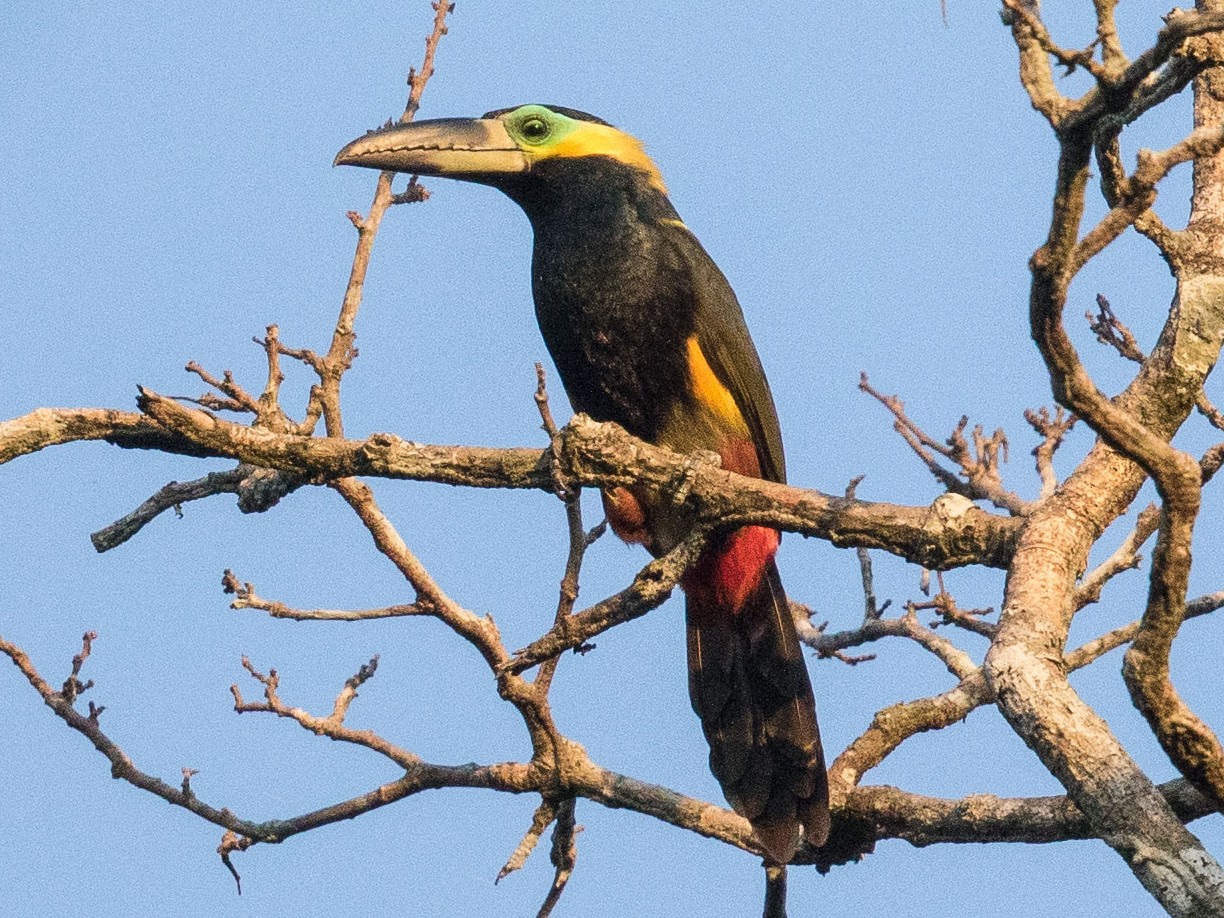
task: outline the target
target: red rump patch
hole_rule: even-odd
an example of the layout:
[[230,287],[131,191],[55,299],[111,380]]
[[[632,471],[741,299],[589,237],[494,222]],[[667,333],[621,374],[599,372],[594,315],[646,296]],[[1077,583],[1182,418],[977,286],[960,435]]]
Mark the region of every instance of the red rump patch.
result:
[[[720,612],[738,613],[751,593],[757,588],[766,569],[779,548],[780,534],[775,529],[759,526],[747,526],[728,535],[704,553],[683,579],[682,583],[688,596],[696,601],[696,605]],[[735,438],[725,441],[719,450],[723,469],[754,477],[760,477],[761,473],[756,447],[751,440]]]
[[[751,593],[757,588],[780,543],[780,532],[764,526],[746,526],[723,537],[703,554],[682,580],[682,586],[698,608],[715,613],[739,613]],[[646,508],[635,494],[624,486],[602,491],[603,506],[609,523],[615,534],[625,542],[642,544],[649,550],[654,550]],[[723,442],[720,451],[723,469],[754,477],[760,477],[760,466],[755,446],[750,439],[734,438]]]
[[780,542],[780,534],[775,530],[760,526],[747,526],[726,536],[719,545],[705,552],[682,580],[686,593],[700,606],[738,614],[748,597],[758,586],[766,568],[775,555]]
[[616,487],[600,492],[606,517],[614,533],[625,542],[630,544],[641,543],[649,549],[651,545],[645,509],[639,500],[627,487]]
[[750,440],[740,439],[734,439],[725,442],[719,451],[722,461],[721,465],[723,469],[752,477],[761,477],[760,465],[755,446]]

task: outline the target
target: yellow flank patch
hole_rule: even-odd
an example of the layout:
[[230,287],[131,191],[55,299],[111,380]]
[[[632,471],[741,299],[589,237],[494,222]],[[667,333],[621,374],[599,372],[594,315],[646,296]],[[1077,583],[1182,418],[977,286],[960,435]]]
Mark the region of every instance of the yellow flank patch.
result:
[[731,426],[735,433],[745,436],[749,435],[747,425],[731,393],[723,383],[718,379],[701,349],[697,336],[693,335],[687,339],[688,362],[692,389],[698,401],[708,408],[723,422]]
[[653,186],[666,195],[666,188],[660,171],[647,154],[641,141],[613,127],[589,122],[580,122],[576,128],[558,142],[533,154],[537,158],[597,156],[607,156],[644,172]]

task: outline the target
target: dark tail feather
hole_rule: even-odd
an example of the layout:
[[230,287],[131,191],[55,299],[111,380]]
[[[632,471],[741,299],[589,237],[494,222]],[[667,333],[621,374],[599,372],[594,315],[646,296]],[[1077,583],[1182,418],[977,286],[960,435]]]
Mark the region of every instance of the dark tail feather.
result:
[[748,819],[771,860],[787,864],[802,838],[813,846],[825,843],[829,829],[827,777],[809,677],[776,566],[770,562],[760,584],[737,612],[710,606],[691,591],[686,604],[690,697],[710,746],[710,766],[732,807]]

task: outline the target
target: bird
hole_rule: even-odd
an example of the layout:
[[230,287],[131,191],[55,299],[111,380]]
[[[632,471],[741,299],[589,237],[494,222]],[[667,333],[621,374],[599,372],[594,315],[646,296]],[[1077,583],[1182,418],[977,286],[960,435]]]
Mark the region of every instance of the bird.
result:
[[[390,125],[357,138],[339,151],[334,164],[470,181],[499,189],[524,210],[534,233],[531,278],[537,322],[572,407],[597,421],[614,422],[638,438],[679,453],[716,452],[725,470],[785,483],[783,444],[773,397],[738,301],[727,279],[673,207],[660,171],[639,139],[588,113],[556,105],[528,104],[489,112],[479,118],[445,118]],[[768,864],[786,865],[802,842],[819,847],[829,834],[828,783],[810,679],[774,557],[781,533],[767,526],[753,525],[716,533],[681,582],[685,597],[689,696],[709,745],[709,765],[733,809],[748,820]],[[601,494],[608,523],[619,537],[661,556],[681,542],[693,523],[672,504],[627,487],[606,488]]]

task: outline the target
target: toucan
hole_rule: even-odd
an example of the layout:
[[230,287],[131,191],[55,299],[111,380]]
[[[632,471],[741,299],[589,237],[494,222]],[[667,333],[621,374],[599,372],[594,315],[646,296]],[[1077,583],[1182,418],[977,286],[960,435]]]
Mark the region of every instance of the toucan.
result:
[[[615,422],[637,437],[680,453],[713,451],[727,470],[776,482],[785,482],[783,446],[773,398],[739,303],[727,280],[670,202],[660,171],[637,139],[590,114],[561,106],[532,104],[489,112],[479,119],[439,119],[389,126],[352,141],[339,152],[334,163],[471,181],[498,188],[523,209],[533,229],[532,287],[538,324],[572,407],[598,421]],[[749,821],[768,863],[787,864],[801,841],[819,847],[829,832],[828,786],[811,685],[794,622],[774,559],[781,535],[771,527],[747,526],[716,534],[684,578],[689,694],[710,746],[709,764],[731,806]],[[673,502],[644,495],[628,485],[602,491],[607,521],[618,536],[659,556],[678,544],[692,524]]]

